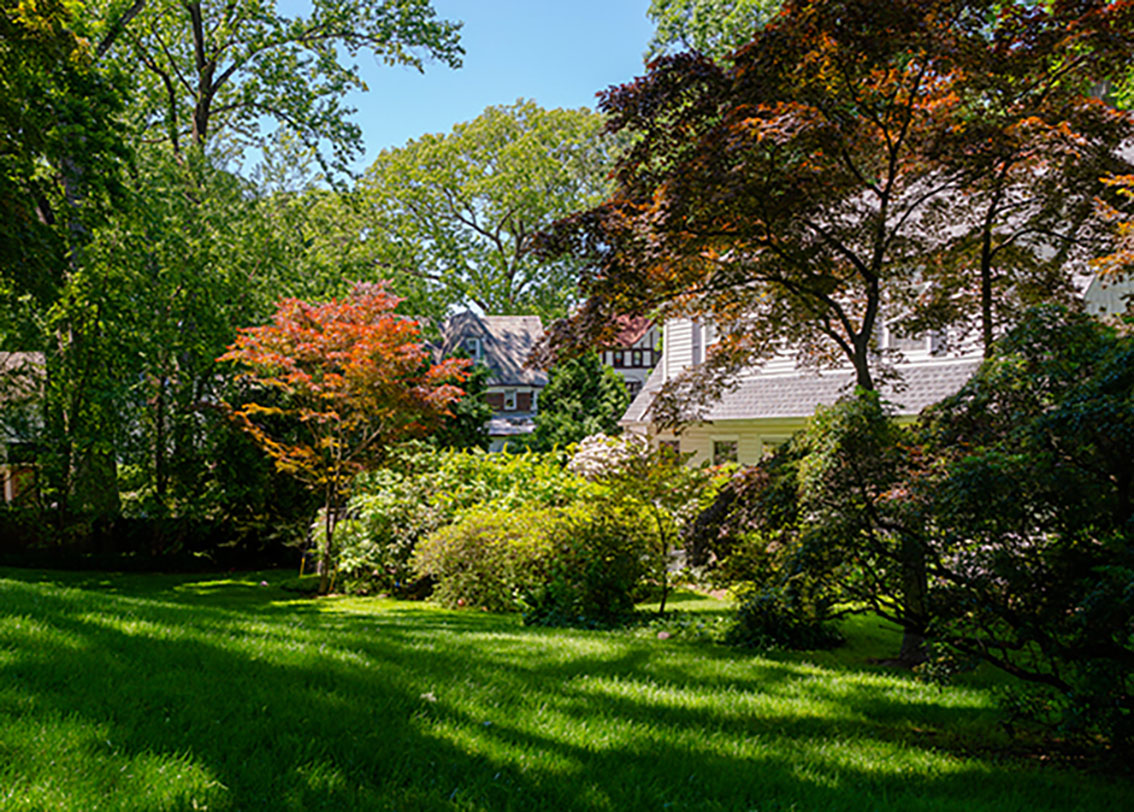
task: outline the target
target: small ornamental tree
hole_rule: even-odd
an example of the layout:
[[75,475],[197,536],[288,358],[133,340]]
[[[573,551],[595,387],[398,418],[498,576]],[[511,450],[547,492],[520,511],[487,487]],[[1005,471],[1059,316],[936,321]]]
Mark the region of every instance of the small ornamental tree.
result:
[[323,496],[324,533],[319,552],[322,574],[319,591],[329,590],[335,526],[351,479],[356,473],[377,464],[392,443],[424,433],[450,413],[448,408],[464,394],[457,384],[463,380],[468,362],[459,358],[432,365],[416,322],[393,313],[401,299],[387,291],[384,283],[356,284],[345,298],[315,305],[295,299],[281,300],[270,324],[240,329],[237,339],[218,360],[240,363],[254,399],[230,411],[235,422],[273,459],[280,470],[294,475]]
[[556,446],[566,446],[596,434],[616,434],[620,432],[618,421],[626,411],[631,400],[626,384],[619,374],[602,362],[596,352],[592,350],[574,358],[565,358],[549,370],[549,383],[540,393],[539,410],[534,419],[535,427],[530,445],[537,450],[546,451]]
[[612,437],[599,434],[588,437],[581,441],[568,467],[572,472],[609,488],[614,499],[642,509],[651,518],[653,545],[651,556],[661,592],[659,614],[663,614],[670,587],[668,572],[669,562],[686,526],[696,515],[701,495],[710,482],[707,469],[686,466],[687,457],[666,445],[653,446],[646,438],[634,434]]

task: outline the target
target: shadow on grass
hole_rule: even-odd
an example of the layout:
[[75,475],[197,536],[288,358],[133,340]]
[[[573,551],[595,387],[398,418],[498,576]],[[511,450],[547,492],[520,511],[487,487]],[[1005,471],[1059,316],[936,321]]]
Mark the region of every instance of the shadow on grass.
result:
[[[203,791],[211,809],[705,809],[981,809],[1103,808],[1120,797],[1118,786],[1082,786],[1077,776],[966,759],[917,731],[929,726],[978,724],[988,713],[976,704],[941,705],[923,686],[872,672],[843,681],[837,672],[799,662],[758,659],[707,646],[672,647],[620,636],[523,628],[512,618],[409,607],[367,615],[323,610],[312,604],[273,604],[241,585],[184,597],[172,582],[139,592],[125,584],[57,589],[55,579],[0,582],[0,727],[23,719],[46,729],[74,724],[90,733],[74,753],[47,736],[38,750],[0,750],[35,789],[36,782],[62,782],[67,797],[126,798],[135,790],[123,777],[152,757],[193,768],[211,780]],[[188,794],[165,808],[189,808]]]

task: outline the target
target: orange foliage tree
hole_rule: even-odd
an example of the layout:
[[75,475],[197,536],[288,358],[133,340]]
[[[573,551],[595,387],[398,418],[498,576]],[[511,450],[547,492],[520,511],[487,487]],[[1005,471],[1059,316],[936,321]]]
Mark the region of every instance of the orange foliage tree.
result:
[[[1096,271],[1106,285],[1124,281],[1134,270],[1134,220],[1114,206],[1100,199],[1097,204],[1103,216],[1115,224],[1113,251],[1096,259],[1092,263]],[[1116,189],[1119,195],[1128,200],[1134,200],[1134,174],[1105,177],[1102,182]]]
[[543,236],[547,255],[582,259],[584,305],[551,328],[541,361],[609,341],[620,314],[692,318],[713,323],[718,337],[705,362],[667,381],[654,408],[661,423],[688,423],[747,367],[788,348],[807,366],[854,368],[857,385],[870,391],[895,370],[878,338],[885,326],[900,337],[979,324],[986,344],[1028,304],[1071,294],[1070,271],[1107,238],[1093,208],[1103,174],[1132,171],[1121,147],[1134,135],[1134,117],[1091,96],[1101,80],[1125,68],[1134,50],[1134,4],[1093,1],[1078,3],[986,2],[982,0],[786,0],[781,12],[722,64],[691,52],[657,59],[642,77],[601,94],[599,108],[629,144],[614,169],[615,193],[600,206],[559,221]]
[[314,304],[295,299],[281,300],[270,324],[240,329],[237,339],[218,360],[240,363],[254,399],[230,411],[234,421],[275,461],[278,468],[297,477],[323,496],[324,536],[318,550],[322,573],[320,591],[328,591],[334,554],[333,533],[354,474],[378,464],[391,444],[427,432],[449,414],[449,407],[464,394],[460,387],[469,361],[454,358],[434,365],[422,342],[418,323],[393,313],[401,299],[388,291],[384,283],[357,283],[344,299]]

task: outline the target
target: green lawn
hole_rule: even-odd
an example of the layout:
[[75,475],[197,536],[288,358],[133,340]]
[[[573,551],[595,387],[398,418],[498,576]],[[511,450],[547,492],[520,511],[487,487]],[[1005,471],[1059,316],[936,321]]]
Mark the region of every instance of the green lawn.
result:
[[[851,644],[839,652],[761,657],[646,631],[594,632],[527,629],[514,618],[373,599],[299,600],[278,587],[285,573],[238,576],[120,576],[0,570],[0,810],[324,809],[873,810],[1127,809],[1131,784],[1000,755],[1005,747],[987,691],[977,686],[940,689],[862,662],[894,645],[894,634],[865,619],[849,627]],[[711,615],[721,604],[687,598],[674,606]]]

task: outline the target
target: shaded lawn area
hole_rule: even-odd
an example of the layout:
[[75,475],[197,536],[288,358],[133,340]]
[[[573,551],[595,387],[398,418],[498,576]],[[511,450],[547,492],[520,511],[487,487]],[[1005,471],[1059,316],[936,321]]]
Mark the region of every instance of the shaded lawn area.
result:
[[[302,600],[276,587],[290,572],[205,577],[78,574],[0,569],[0,810],[596,809],[601,810],[1099,810],[1124,808],[1131,783],[998,756],[1005,744],[988,691],[978,686],[939,688],[862,662],[896,644],[894,633],[867,619],[850,625],[851,644],[839,652],[758,657],[717,646],[635,633],[529,629],[514,618],[373,599]],[[711,615],[721,603],[689,599],[680,605]]]

